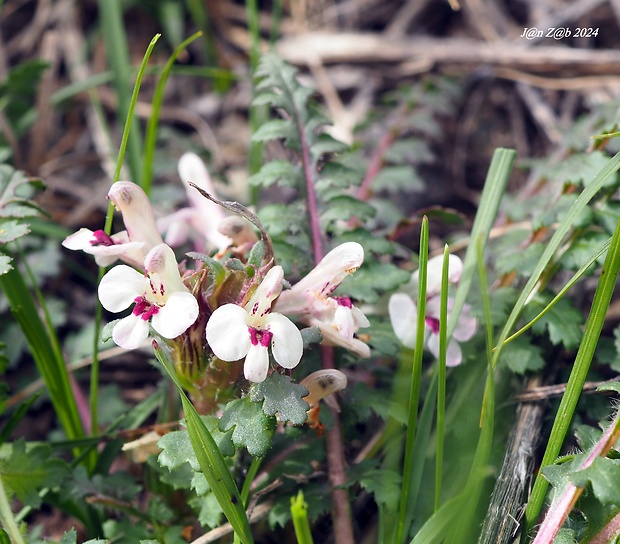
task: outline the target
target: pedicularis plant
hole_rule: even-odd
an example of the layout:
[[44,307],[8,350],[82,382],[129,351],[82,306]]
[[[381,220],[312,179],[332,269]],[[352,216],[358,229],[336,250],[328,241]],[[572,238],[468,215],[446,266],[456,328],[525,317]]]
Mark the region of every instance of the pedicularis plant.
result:
[[[152,209],[148,193],[137,183],[119,180],[111,185],[107,198],[122,217],[124,229],[112,232],[110,220],[101,230],[82,229],[64,238],[63,247],[91,254],[101,268],[96,294],[107,315],[123,314],[101,328],[101,340],[128,350],[151,349],[167,379],[158,391],[104,426],[90,425],[75,382],[71,382],[53,318],[28,263],[28,221],[41,212],[26,189],[37,184],[4,164],[0,170],[0,287],[22,331],[65,437],[51,436],[48,442],[8,441],[35,399],[18,402],[2,389],[6,421],[0,432],[0,537],[18,543],[47,541],[27,516],[44,503],[65,512],[93,542],[210,542],[211,536],[233,531],[236,542],[273,541],[268,535],[292,521],[298,542],[310,542],[331,530],[313,522],[330,519],[338,544],[357,542],[375,525],[378,543],[476,542],[491,493],[494,469],[501,464],[515,407],[504,400],[522,387],[522,375],[551,374],[568,383],[550,434],[543,429],[545,452],[521,526],[522,541],[610,543],[620,532],[618,418],[602,432],[581,424],[576,435],[585,452],[558,459],[589,369],[604,377],[619,366],[618,341],[600,337],[620,265],[620,235],[617,228],[619,155],[611,158],[602,150],[610,135],[600,134],[596,149],[571,152],[561,173],[539,166],[536,201],[502,203],[515,154],[502,148],[494,153],[472,229],[461,228],[455,245],[465,250],[460,258],[447,247],[430,256],[428,218],[408,218],[393,197],[393,190],[422,189],[416,167],[431,159],[439,119],[456,96],[452,82],[437,79],[389,96],[398,117],[388,118],[385,136],[366,156],[366,131],[352,148],[328,135],[327,122],[310,89],[299,84],[294,69],[272,55],[263,57],[256,71],[254,106],[269,107],[274,115],[251,136],[255,143],[277,142],[288,151],[288,160],[268,160],[249,180],[259,197],[256,209],[218,199],[205,164],[193,152],[182,155],[178,167],[190,206],[162,218]],[[420,246],[414,254],[393,239],[413,225],[420,230]],[[118,467],[121,449],[143,468],[140,479]],[[555,492],[543,523],[535,530],[550,481]],[[485,526],[497,515],[518,516],[520,496],[514,511],[489,508]],[[96,359],[100,348],[96,338],[91,395],[99,395]],[[164,384],[177,387],[183,419],[173,404]],[[74,529],[59,542],[77,543]],[[603,117],[598,133],[615,122]]]

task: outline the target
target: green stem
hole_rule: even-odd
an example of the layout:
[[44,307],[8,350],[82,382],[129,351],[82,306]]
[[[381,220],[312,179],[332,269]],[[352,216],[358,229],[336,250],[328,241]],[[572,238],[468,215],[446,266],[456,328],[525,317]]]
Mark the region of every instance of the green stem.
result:
[[12,512],[2,479],[0,477],[0,518],[11,539],[13,544],[25,544],[24,540]]

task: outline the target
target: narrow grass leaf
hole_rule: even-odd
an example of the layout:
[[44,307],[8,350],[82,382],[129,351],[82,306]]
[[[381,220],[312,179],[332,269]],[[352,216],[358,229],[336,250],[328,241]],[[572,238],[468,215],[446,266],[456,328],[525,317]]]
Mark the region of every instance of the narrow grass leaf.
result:
[[130,113],[131,96],[129,92],[129,84],[131,76],[131,69],[127,36],[124,27],[121,0],[98,0],[101,28],[108,60],[113,76],[113,82],[117,97],[120,117],[128,118],[133,125],[133,130],[129,136],[128,130],[129,146],[129,167],[132,178],[137,181],[141,178],[140,161],[142,144],[138,124]]
[[[516,155],[515,151],[511,149],[497,148],[494,153],[489,168],[472,228],[470,240],[474,241],[479,239],[483,239],[483,250],[488,239],[490,231],[495,221],[501,200],[504,194]],[[463,269],[451,311],[450,319],[448,325],[448,340],[452,335],[455,329],[474,277],[476,270],[477,251],[474,244],[470,244],[466,253],[463,263]]]
[[164,350],[154,342],[154,353],[178,389],[185,414],[187,428],[191,443],[202,471],[225,515],[243,544],[252,544],[253,540],[249,523],[242,498],[225,461],[216,443],[189,399],[186,395],[176,375],[172,364]]
[[611,238],[601,246],[576,273],[572,277],[558,293],[538,315],[528,323],[516,332],[504,340],[503,344],[499,347],[503,346],[515,339],[528,330],[534,325],[547,313],[556,305],[571,288],[587,271],[609,248],[611,243]]
[[71,388],[67,371],[63,359],[58,357],[58,350],[54,348],[46,326],[40,317],[38,309],[20,271],[16,268],[0,276],[0,285],[6,296],[12,313],[19,325],[25,336],[38,370],[48,390],[52,404],[64,431],[70,439],[76,439],[84,436],[84,430],[79,415],[76,402]]
[[[566,389],[559,406],[541,464],[541,469],[554,462],[559,453],[571,423],[578,400],[597,346],[611,298],[613,294],[620,269],[620,222],[618,220],[601,273],[588,319],[585,328],[582,341],[579,347],[572,370],[567,383]],[[542,508],[548,484],[541,471],[537,475],[527,507],[525,516],[526,524],[523,533],[523,539],[534,525]],[[610,161],[617,168],[618,161],[614,161],[619,155]],[[600,174],[595,179],[600,180],[604,177]],[[602,173],[606,172],[609,168],[605,168]]]
[[446,244],[444,248],[440,300],[439,337],[439,355],[437,363],[438,382],[437,403],[436,448],[435,485],[434,511],[436,512],[440,506],[442,483],[444,442],[445,418],[446,376],[447,344],[447,338],[449,269],[449,248]]
[[188,38],[179,45],[174,51],[164,66],[158,79],[152,101],[152,109],[147,123],[143,159],[141,186],[147,195],[150,194],[153,176],[153,167],[157,138],[158,124],[163,103],[165,87],[175,61],[178,57],[186,48],[191,43],[202,35],[202,31],[199,31]]
[[408,511],[410,488],[409,484],[415,462],[413,452],[415,443],[422,364],[425,334],[426,296],[429,233],[428,218],[424,217],[422,221],[420,240],[418,284],[417,322],[416,339],[412,371],[412,375],[409,398],[409,406],[405,446],[405,453],[403,469],[403,483],[399,506],[398,520],[395,530],[395,543],[400,544],[408,532]]

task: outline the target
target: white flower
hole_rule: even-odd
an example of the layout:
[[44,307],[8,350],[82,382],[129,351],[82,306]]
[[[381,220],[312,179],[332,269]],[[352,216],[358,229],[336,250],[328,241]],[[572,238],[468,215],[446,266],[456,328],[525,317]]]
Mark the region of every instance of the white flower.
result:
[[275,360],[284,368],[291,369],[297,366],[301,358],[303,350],[303,342],[300,331],[288,318],[279,313],[271,312],[271,306],[282,290],[283,270],[281,266],[274,266],[269,271],[247,304],[243,307],[233,304],[226,304],[216,309],[208,320],[206,328],[206,338],[215,355],[225,361],[236,361],[245,358],[244,371],[246,379],[253,382],[261,382],[265,380],[269,367],[268,347],[270,346]]
[[[426,293],[425,340],[428,348],[435,357],[439,357],[439,333],[440,297],[443,255],[429,259],[427,266],[427,288]],[[395,293],[390,297],[388,309],[391,322],[395,334],[406,347],[414,348],[417,328],[417,307],[413,299],[405,293]],[[459,344],[472,338],[476,330],[477,320],[470,315],[471,307],[466,304],[463,308],[451,340],[447,348],[446,366],[458,366],[462,360],[462,354]],[[456,255],[449,255],[448,268],[448,283],[456,283],[460,278],[462,270],[462,261]],[[448,298],[448,317],[453,304],[453,299]],[[418,270],[412,276],[413,283],[418,284]]]
[[82,250],[87,253],[94,255],[98,266],[108,266],[119,258],[137,267],[142,267],[145,256],[153,247],[164,242],[157,230],[154,215],[148,197],[138,185],[127,181],[120,181],[113,184],[109,191],[108,196],[116,208],[122,212],[126,230],[109,236],[102,230],[93,231],[83,228],[66,238],[61,244],[65,247],[72,250]]
[[326,343],[342,346],[352,351],[361,357],[370,357],[370,349],[365,343],[354,337],[359,328],[369,327],[369,323],[364,314],[354,305],[348,297],[330,296],[344,279],[348,275],[354,272],[363,263],[364,253],[362,246],[355,242],[346,242],[336,247],[325,256],[312,271],[289,290],[282,293],[275,305],[276,310],[286,314],[299,315],[303,321],[310,325],[319,327]]
[[189,185],[190,181],[208,193],[215,196],[215,190],[208,171],[200,157],[193,153],[186,153],[180,157],[178,165],[179,175],[185,187],[190,206],[179,210],[159,220],[158,224],[159,230],[166,233],[165,242],[174,247],[178,246],[186,242],[190,237],[192,230],[199,234],[200,238],[197,242],[198,250],[202,251],[205,245],[215,246],[221,251],[227,248],[231,243],[231,239],[221,233],[218,229],[219,225],[227,217],[220,206],[204,197],[193,187]]
[[116,344],[126,349],[133,349],[139,347],[149,335],[149,322],[163,338],[173,339],[182,333],[197,320],[199,310],[197,300],[182,282],[175,257],[171,248],[164,244],[159,244],[148,253],[144,261],[145,275],[126,265],[118,265],[105,274],[100,283],[98,291],[100,302],[106,310],[119,313],[135,303],[132,313],[118,322],[113,329],[112,337]]

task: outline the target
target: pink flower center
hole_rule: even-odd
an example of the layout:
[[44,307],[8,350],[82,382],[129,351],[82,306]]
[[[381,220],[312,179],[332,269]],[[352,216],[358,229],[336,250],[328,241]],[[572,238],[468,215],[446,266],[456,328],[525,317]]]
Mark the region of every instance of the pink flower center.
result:
[[340,296],[331,297],[337,302],[338,306],[342,306],[351,309],[353,305],[351,299],[347,297]]
[[143,296],[139,296],[134,300],[135,304],[131,314],[141,317],[142,320],[147,321],[154,315],[158,313],[161,308],[155,304],[153,304],[149,301]]
[[438,334],[439,332],[439,319],[430,317],[426,317],[425,322],[428,328],[431,330],[432,334]]
[[116,244],[115,243],[110,236],[106,234],[103,230],[98,230],[93,233],[93,239],[89,242],[93,246],[104,246],[108,247]]
[[274,334],[267,330],[262,330],[252,327],[248,327],[248,332],[249,332],[252,345],[260,345],[263,347],[268,347]]

